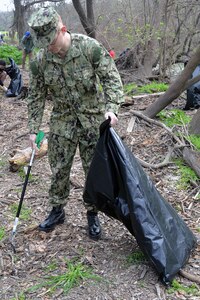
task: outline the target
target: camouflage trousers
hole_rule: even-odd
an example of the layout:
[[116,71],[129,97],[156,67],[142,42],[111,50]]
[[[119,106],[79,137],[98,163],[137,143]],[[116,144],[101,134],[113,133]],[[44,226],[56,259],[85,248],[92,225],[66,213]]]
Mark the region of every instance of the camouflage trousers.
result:
[[[62,205],[66,205],[67,201],[70,191],[70,173],[73,161],[76,151],[77,147],[79,147],[79,151],[85,176],[87,176],[98,138],[99,138],[99,132],[98,128],[93,128],[92,124],[90,129],[85,129],[79,125],[73,132],[72,138],[69,139],[65,137],[51,133],[49,134],[48,145],[48,157],[52,173],[51,181],[51,185],[49,191],[49,204],[53,206]],[[97,211],[95,206],[83,202],[85,208],[89,211]]]

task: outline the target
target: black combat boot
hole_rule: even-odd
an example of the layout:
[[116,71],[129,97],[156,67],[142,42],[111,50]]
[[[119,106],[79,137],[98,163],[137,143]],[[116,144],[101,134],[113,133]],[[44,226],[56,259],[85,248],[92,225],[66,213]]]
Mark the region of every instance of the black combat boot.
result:
[[44,222],[39,225],[39,230],[42,231],[48,232],[54,229],[56,225],[61,224],[64,222],[65,218],[65,212],[62,205],[58,205],[60,206],[53,207],[53,208],[49,215],[44,221]]
[[99,220],[98,215],[96,212],[88,211],[87,214],[88,226],[88,230],[89,236],[91,239],[95,239],[98,240],[101,236],[101,228]]

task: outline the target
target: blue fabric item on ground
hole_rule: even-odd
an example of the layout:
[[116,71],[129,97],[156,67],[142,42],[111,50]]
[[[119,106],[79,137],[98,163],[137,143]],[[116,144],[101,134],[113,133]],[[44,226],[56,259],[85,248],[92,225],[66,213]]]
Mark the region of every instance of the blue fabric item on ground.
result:
[[85,202],[95,205],[99,211],[122,222],[130,232],[135,237],[140,248],[146,256],[153,264],[164,284],[170,284],[174,277],[185,264],[188,260],[191,252],[196,244],[196,238],[183,220],[169,203],[163,198],[132,153],[119,137],[113,128],[110,127],[108,119],[100,126],[100,136],[85,184],[83,198]]

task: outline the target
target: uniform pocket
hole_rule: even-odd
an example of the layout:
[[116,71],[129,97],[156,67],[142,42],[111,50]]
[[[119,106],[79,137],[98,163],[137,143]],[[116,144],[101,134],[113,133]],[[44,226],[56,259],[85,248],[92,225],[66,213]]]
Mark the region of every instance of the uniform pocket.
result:
[[85,91],[91,91],[95,89],[95,76],[94,72],[92,68],[88,66],[87,68],[86,66],[80,69],[81,70],[76,70],[74,73],[74,75],[75,81],[83,87]]

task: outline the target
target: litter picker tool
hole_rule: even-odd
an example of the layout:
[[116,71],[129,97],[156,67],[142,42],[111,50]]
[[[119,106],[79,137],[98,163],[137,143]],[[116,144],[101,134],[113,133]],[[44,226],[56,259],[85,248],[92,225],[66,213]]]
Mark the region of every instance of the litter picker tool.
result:
[[[10,241],[14,252],[16,252],[14,241],[14,238],[15,236],[18,223],[24,197],[26,189],[28,182],[29,177],[31,169],[35,154],[35,149],[33,149],[32,152],[30,160],[27,171],[26,175],[25,180],[22,191],[19,203],[16,215],[12,232]],[[39,131],[36,137],[36,139],[35,143],[36,143],[38,148],[40,148],[40,145],[44,137],[44,133],[43,131]]]

